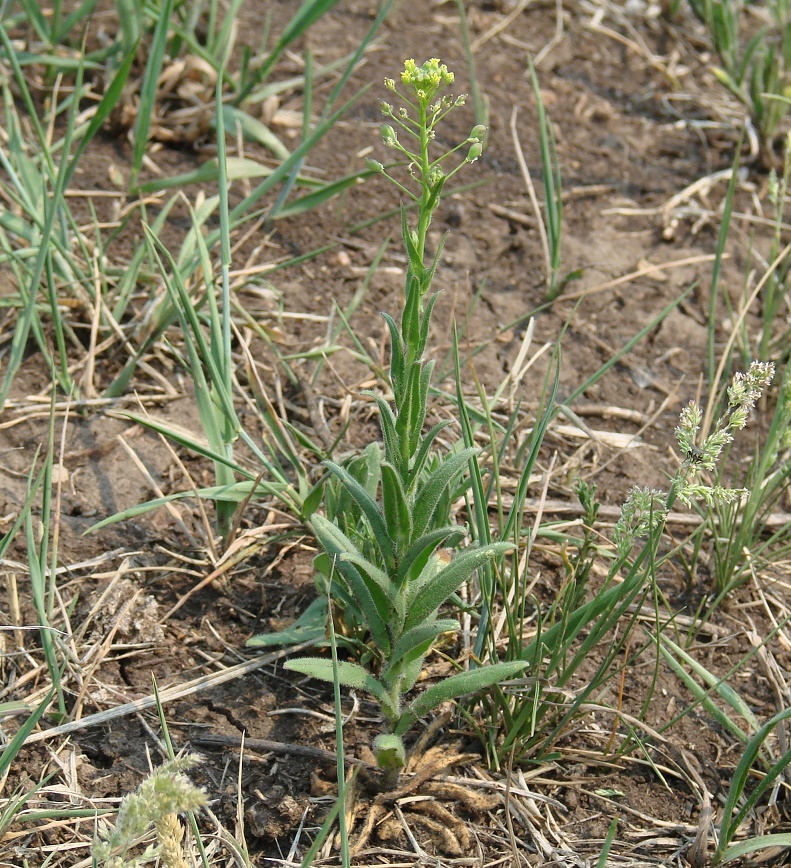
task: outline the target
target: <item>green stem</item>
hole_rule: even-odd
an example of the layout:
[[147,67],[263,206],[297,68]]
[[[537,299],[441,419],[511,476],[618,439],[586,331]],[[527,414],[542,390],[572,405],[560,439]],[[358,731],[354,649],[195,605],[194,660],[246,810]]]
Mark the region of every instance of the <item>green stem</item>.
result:
[[424,267],[425,255],[425,244],[431,217],[431,209],[429,205],[429,199],[431,194],[429,176],[430,172],[429,149],[430,133],[426,110],[426,104],[421,100],[420,107],[420,145],[421,175],[422,181],[421,188],[421,200],[419,209],[418,232],[418,243],[417,247],[420,258],[421,273],[419,273],[421,294],[424,290],[422,271]]

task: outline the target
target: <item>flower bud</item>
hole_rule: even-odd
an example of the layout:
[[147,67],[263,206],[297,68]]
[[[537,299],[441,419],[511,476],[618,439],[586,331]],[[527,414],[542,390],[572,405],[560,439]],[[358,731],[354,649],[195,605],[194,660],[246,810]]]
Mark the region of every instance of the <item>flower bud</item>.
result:
[[393,106],[390,104],[382,100],[380,103],[380,108],[382,115],[389,117],[393,115]]
[[483,146],[480,142],[476,142],[471,145],[466,158],[466,162],[470,163],[475,162],[479,158],[483,150]]
[[439,184],[444,180],[445,174],[440,167],[436,167],[430,172],[428,180],[429,186],[432,190]]

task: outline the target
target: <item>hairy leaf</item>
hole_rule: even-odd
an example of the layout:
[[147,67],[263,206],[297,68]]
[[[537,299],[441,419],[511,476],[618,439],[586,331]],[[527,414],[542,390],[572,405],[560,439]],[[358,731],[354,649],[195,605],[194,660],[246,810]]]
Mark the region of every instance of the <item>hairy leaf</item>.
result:
[[443,702],[485,689],[497,683],[514,677],[524,671],[527,665],[524,661],[510,661],[490,665],[459,673],[431,686],[413,701],[401,716],[395,730],[396,734],[403,734],[419,719]]
[[[392,708],[388,694],[382,684],[358,664],[342,661],[337,663],[337,671],[339,683],[351,688],[364,691],[376,698],[386,712]],[[283,668],[334,684],[333,661],[319,658],[298,658],[286,662]]]
[[475,569],[487,561],[512,549],[513,545],[509,543],[494,543],[484,547],[467,549],[455,557],[453,561],[423,584],[409,603],[405,629],[410,629],[429,618],[448,597],[457,590],[464,581],[471,576]]
[[346,535],[335,525],[320,515],[315,515],[312,520],[313,529],[320,543],[330,557],[334,557],[334,566],[346,581],[359,607],[363,618],[375,641],[385,654],[389,653],[391,645],[386,621],[389,605],[386,597],[373,583],[369,584],[350,561],[342,559],[343,555],[355,554],[362,556]]

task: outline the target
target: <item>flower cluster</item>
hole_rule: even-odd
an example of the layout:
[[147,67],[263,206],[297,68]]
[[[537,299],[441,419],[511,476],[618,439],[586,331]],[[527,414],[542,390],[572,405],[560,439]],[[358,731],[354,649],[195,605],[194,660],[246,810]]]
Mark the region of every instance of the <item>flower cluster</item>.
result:
[[[441,64],[438,58],[431,58],[421,66],[417,66],[413,59],[405,60],[404,70],[401,74],[401,80],[403,85],[413,92],[420,102],[429,102],[439,90],[453,83],[455,76],[450,72],[445,64]],[[391,89],[387,80],[385,84]]]
[[619,518],[614,527],[613,538],[617,549],[620,556],[627,556],[635,539],[647,536],[664,522],[667,514],[666,497],[662,491],[645,487],[634,486],[631,490],[621,509]]
[[[158,853],[169,852],[180,847],[180,833],[175,815],[184,811],[195,810],[206,804],[207,798],[204,792],[191,783],[183,772],[195,765],[199,761],[193,756],[185,756],[165,763],[148,777],[135,792],[124,797],[119,808],[115,828],[100,834],[93,844],[92,855],[98,863],[104,863],[107,868],[130,868],[147,861]],[[157,828],[158,846],[152,846],[135,859],[128,859],[127,852],[148,830],[153,824]],[[174,864],[171,857],[169,864]]]
[[[454,75],[435,57],[418,66],[412,58],[405,61],[401,82],[406,89],[406,95],[400,91],[394,79],[387,78],[384,83],[405,105],[397,108],[385,101],[381,101],[381,113],[390,121],[381,126],[382,140],[385,146],[397,151],[406,158],[410,173],[420,184],[425,196],[432,196],[432,211],[438,200],[443,184],[464,165],[475,161],[482,155],[486,126],[477,124],[466,139],[435,159],[429,156],[429,146],[435,139],[435,127],[449,112],[465,103],[465,96],[437,96],[440,90],[454,82]],[[371,170],[385,175],[403,192],[415,201],[421,199],[389,174],[382,163],[369,159],[366,163]],[[449,172],[443,164],[450,156],[468,145],[466,157]],[[405,135],[405,145],[399,138],[399,128]]]
[[649,488],[633,488],[621,510],[621,514],[614,531],[614,539],[619,555],[624,556],[628,553],[635,539],[646,536],[661,525],[676,497],[689,508],[695,500],[710,506],[732,503],[746,496],[748,491],[742,488],[728,488],[701,480],[700,473],[714,471],[725,447],[734,440],[733,432],[745,427],[750,412],[774,377],[774,364],[753,361],[746,373],[735,374],[727,391],[728,405],[722,417],[717,421],[714,431],[700,444],[696,443],[703,416],[700,406],[692,400],[681,412],[675,434],[684,458],[674,478],[668,494]]
[[732,383],[728,389],[729,408],[730,418],[729,426],[733,428],[743,428],[746,424],[748,411],[753,408],[764,390],[771,382],[774,376],[775,369],[773,363],[753,361],[746,374],[738,373],[734,376]]
[[680,449],[685,457],[676,479],[676,494],[685,505],[691,506],[693,500],[703,500],[709,505],[732,502],[746,495],[746,489],[727,489],[717,485],[711,486],[701,483],[698,477],[701,471],[714,471],[725,447],[733,441],[733,432],[745,427],[750,412],[774,376],[774,367],[772,363],[753,361],[746,373],[736,373],[727,391],[728,407],[717,423],[713,432],[698,446],[695,441],[701,422],[702,414],[699,406],[694,401],[682,410],[676,434]]

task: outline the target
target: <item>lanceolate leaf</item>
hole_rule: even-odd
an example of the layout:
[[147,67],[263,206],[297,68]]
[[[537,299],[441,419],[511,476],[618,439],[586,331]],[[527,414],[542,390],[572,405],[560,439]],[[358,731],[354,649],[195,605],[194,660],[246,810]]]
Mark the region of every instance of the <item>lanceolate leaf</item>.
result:
[[380,414],[380,423],[384,439],[386,460],[392,464],[403,477],[403,468],[404,462],[399,447],[400,442],[396,428],[396,418],[389,404],[380,396],[374,395]]
[[[382,684],[358,664],[342,661],[337,664],[338,679],[340,683],[354,689],[363,690],[376,698],[385,710],[392,710],[390,700],[386,691]],[[334,678],[332,661],[319,658],[299,658],[287,661],[283,666],[288,670],[298,672],[333,684]]]
[[392,386],[396,400],[399,401],[403,397],[404,381],[404,366],[403,345],[397,324],[389,314],[383,313],[390,334],[391,346],[390,377]]
[[425,408],[420,406],[420,379],[421,369],[416,363],[408,369],[405,395],[403,401],[397,408],[396,430],[401,454],[406,465],[417,445],[413,443],[414,432],[419,433],[422,427]]
[[347,560],[342,560],[341,556],[356,553],[362,557],[348,538],[339,528],[318,513],[312,520],[313,529],[320,543],[330,557],[335,556],[335,566],[347,582],[374,640],[386,655],[391,647],[386,621],[389,604],[384,594],[376,586],[370,587],[353,564]]
[[331,461],[326,461],[325,465],[337,476],[357,503],[369,522],[374,540],[388,569],[393,569],[395,565],[394,541],[390,537],[384,517],[379,507],[375,501],[362,485],[344,468]]
[[407,209],[402,205],[401,212],[402,234],[405,246],[407,250],[410,263],[416,263],[420,262],[420,256],[413,242],[409,228],[407,218]]
[[459,630],[459,623],[455,620],[447,619],[429,621],[404,633],[394,646],[387,669],[382,673],[385,680],[389,671],[405,656],[423,644],[434,640],[443,633]]
[[397,589],[384,571],[380,569],[358,553],[356,552],[349,552],[340,554],[340,561],[353,564],[360,572],[366,576],[385,594],[392,609],[396,610],[398,606],[398,596]]
[[431,315],[436,302],[438,298],[439,293],[435,293],[429,300],[426,306],[420,326],[420,336],[419,345],[421,356],[425,349],[428,339],[428,333],[430,325]]
[[445,457],[440,465],[419,490],[413,516],[413,533],[420,536],[428,530],[433,519],[436,507],[443,493],[456,477],[466,466],[471,456],[475,455],[477,451],[473,448],[468,448],[454,455]]
[[513,545],[509,543],[494,543],[480,548],[470,548],[457,555],[450,564],[427,581],[408,604],[408,614],[405,624],[407,630],[425,621],[482,564],[491,559],[512,549]]
[[402,316],[401,332],[403,341],[407,349],[406,356],[408,366],[416,361],[415,350],[419,341],[420,286],[419,280],[414,271],[414,261],[412,261],[407,276],[406,302]]
[[527,665],[524,661],[510,661],[490,665],[459,673],[431,686],[413,701],[402,715],[396,728],[396,734],[403,734],[419,719],[443,702],[487,688],[502,681],[514,677],[524,671]]
[[447,427],[450,423],[446,421],[435,424],[430,430],[422,439],[419,447],[414,457],[410,471],[410,479],[409,486],[411,491],[415,484],[419,481],[421,473],[429,456],[431,447],[438,434]]
[[439,546],[444,544],[451,548],[456,545],[466,536],[466,528],[461,526],[448,526],[431,530],[415,541],[400,561],[396,581],[399,586],[409,579],[412,572],[413,579],[423,569],[431,553]]
[[420,376],[418,382],[418,398],[416,404],[418,414],[416,418],[416,423],[413,429],[410,442],[410,455],[414,454],[417,450],[419,445],[421,433],[425,419],[426,412],[428,391],[430,386],[432,374],[435,366],[435,360],[429,360],[420,370]]
[[412,535],[412,518],[409,504],[399,476],[391,464],[385,463],[381,468],[382,499],[385,519],[390,537],[396,544],[399,550],[408,545]]

